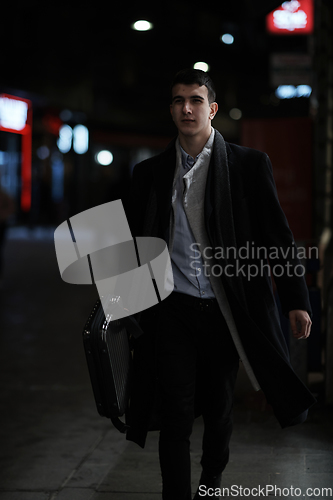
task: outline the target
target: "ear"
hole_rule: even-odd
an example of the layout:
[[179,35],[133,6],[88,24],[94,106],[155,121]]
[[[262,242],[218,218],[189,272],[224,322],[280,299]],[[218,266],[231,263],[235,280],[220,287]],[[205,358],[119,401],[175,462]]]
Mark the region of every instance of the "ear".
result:
[[173,108],[171,103],[170,105],[170,111],[172,118],[173,116]]
[[212,102],[210,105],[210,110],[209,119],[211,119],[212,120],[215,116],[218,110],[218,104],[216,102]]

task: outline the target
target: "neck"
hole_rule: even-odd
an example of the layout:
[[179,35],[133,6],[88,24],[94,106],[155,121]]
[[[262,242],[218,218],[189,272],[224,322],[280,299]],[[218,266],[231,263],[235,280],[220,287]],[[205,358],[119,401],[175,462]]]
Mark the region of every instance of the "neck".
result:
[[180,144],[186,153],[195,158],[202,151],[210,136],[211,132],[211,126],[209,130],[202,137],[194,136],[185,136],[179,132],[179,138]]

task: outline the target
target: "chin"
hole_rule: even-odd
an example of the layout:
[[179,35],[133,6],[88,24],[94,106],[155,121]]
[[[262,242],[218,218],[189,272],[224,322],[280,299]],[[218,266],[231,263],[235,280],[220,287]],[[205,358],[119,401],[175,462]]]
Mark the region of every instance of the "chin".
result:
[[192,136],[196,135],[197,131],[197,130],[187,128],[189,127],[184,128],[180,127],[178,130],[185,136]]

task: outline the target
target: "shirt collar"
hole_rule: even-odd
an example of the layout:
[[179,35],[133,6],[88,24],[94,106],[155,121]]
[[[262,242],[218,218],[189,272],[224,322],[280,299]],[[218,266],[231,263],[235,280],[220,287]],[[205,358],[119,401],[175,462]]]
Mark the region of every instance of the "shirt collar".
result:
[[179,145],[181,153],[182,161],[182,165],[186,170],[190,170],[196,162],[204,149],[207,148],[211,150],[214,138],[215,132],[215,131],[212,126],[212,131],[209,138],[204,147],[202,151],[194,158],[185,152],[185,150],[181,147],[180,143]]

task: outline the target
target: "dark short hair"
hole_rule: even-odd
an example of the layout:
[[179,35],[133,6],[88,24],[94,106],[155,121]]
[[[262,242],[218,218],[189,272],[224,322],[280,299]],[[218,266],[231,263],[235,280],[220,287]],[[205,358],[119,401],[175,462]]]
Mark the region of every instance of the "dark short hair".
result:
[[188,69],[184,69],[178,72],[175,76],[172,82],[171,87],[171,93],[174,86],[181,83],[187,85],[197,84],[200,86],[205,85],[208,90],[208,99],[209,103],[214,102],[216,98],[216,94],[213,82],[209,75],[205,72],[197,69],[190,68]]

